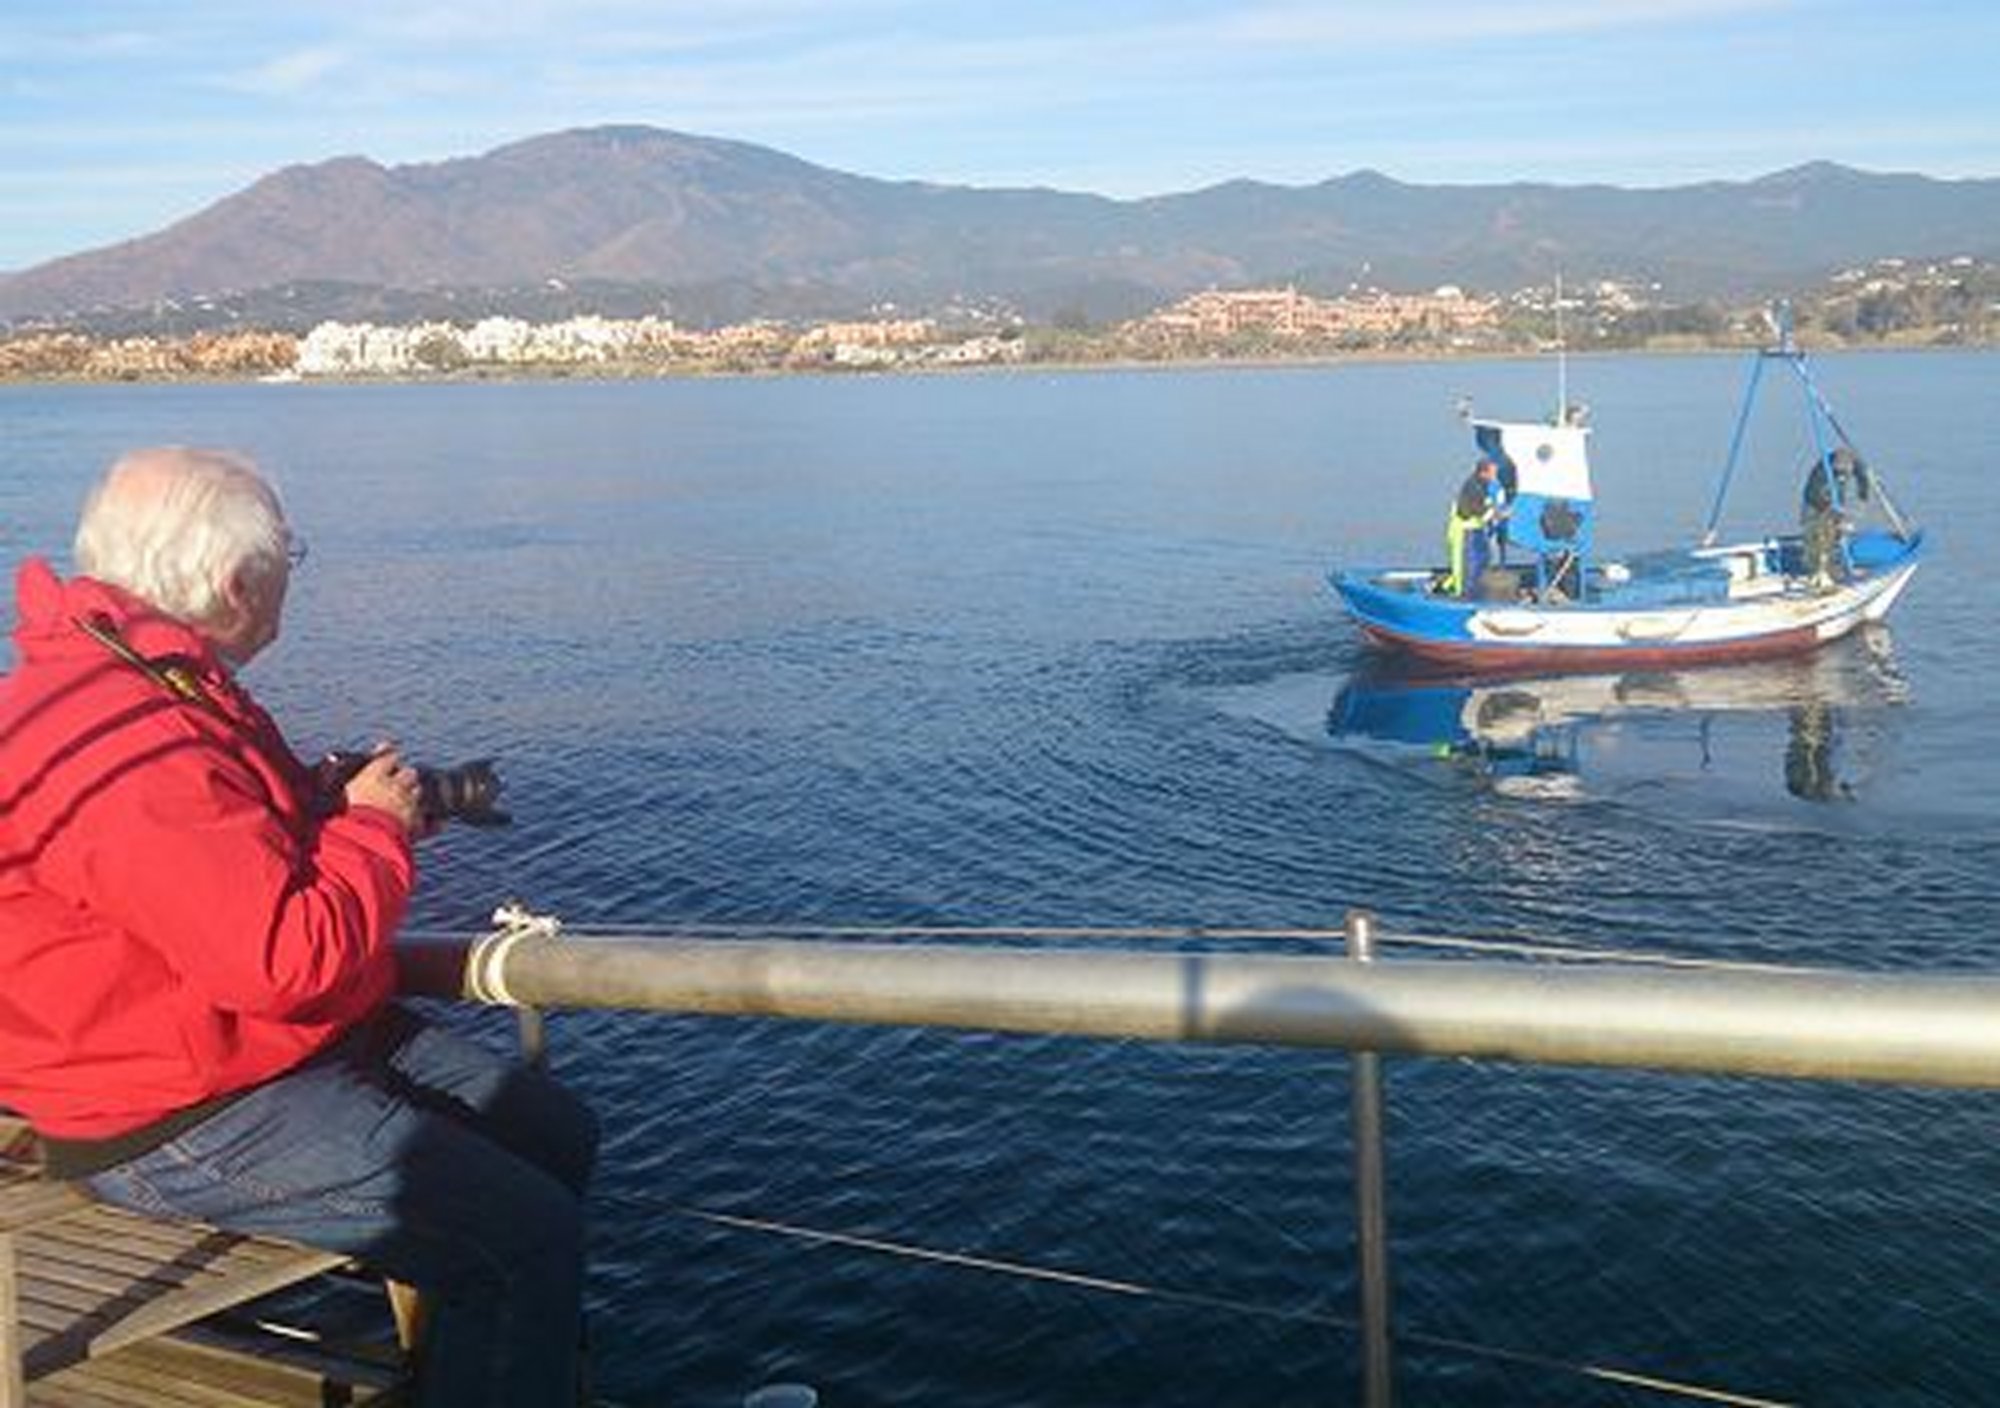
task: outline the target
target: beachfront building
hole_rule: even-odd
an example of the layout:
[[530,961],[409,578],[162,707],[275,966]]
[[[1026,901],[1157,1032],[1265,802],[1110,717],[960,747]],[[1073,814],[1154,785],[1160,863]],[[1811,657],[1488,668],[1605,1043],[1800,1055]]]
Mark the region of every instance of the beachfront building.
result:
[[1289,342],[1379,342],[1416,334],[1449,338],[1491,331],[1497,327],[1501,305],[1497,299],[1471,297],[1455,286],[1444,286],[1425,294],[1399,294],[1376,290],[1356,290],[1335,299],[1314,297],[1289,286],[1275,289],[1211,290],[1197,293],[1128,325],[1128,334],[1140,339],[1175,344],[1202,343],[1221,344],[1251,336]]

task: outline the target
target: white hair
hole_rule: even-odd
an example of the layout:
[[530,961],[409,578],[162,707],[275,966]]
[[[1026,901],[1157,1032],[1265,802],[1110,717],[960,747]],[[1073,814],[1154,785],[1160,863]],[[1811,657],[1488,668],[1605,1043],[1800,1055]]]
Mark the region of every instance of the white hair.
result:
[[76,564],[82,572],[131,592],[167,614],[200,627],[221,621],[228,606],[223,592],[235,578],[272,579],[286,571],[289,536],[279,499],[249,458],[230,451],[173,446],[132,451],[116,461],[89,495],[81,515],[74,546]]

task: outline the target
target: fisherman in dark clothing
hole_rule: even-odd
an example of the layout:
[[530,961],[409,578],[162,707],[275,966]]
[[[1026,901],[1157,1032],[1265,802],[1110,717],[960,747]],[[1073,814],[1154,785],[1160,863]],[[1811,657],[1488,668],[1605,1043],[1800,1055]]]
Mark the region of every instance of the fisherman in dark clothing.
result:
[[1851,507],[1870,498],[1870,483],[1866,465],[1849,445],[1841,445],[1813,464],[1802,491],[1801,512],[1805,566],[1815,587],[1829,587],[1844,570],[1841,541]]

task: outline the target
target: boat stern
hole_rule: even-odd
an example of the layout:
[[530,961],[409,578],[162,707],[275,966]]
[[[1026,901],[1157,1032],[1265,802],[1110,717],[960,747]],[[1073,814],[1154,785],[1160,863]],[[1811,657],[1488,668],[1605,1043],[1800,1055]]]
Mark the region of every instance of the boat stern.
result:
[[1441,661],[1457,661],[1470,652],[1483,655],[1492,647],[1482,643],[1474,622],[1482,611],[1491,611],[1493,603],[1438,594],[1432,589],[1441,573],[1429,568],[1366,568],[1328,572],[1327,581],[1368,639],[1374,644]]

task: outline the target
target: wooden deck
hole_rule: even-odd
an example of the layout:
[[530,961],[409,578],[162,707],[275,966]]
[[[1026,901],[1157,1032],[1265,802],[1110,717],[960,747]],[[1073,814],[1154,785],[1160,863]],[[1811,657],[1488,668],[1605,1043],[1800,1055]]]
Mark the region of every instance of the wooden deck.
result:
[[251,1408],[260,1405],[392,1402],[398,1375],[387,1355],[337,1351],[304,1338],[272,1340],[249,1353],[203,1325],[212,1317],[347,1264],[343,1256],[266,1238],[240,1236],[193,1223],[154,1220],[99,1204],[69,1185],[44,1181],[25,1154],[29,1147],[19,1122],[0,1115],[0,1408],[47,1405],[51,1408]]

